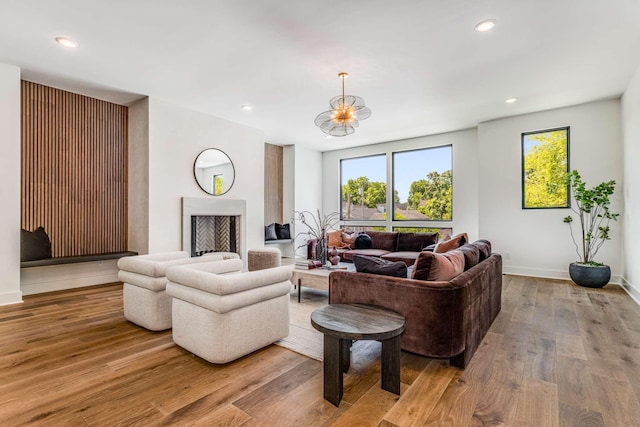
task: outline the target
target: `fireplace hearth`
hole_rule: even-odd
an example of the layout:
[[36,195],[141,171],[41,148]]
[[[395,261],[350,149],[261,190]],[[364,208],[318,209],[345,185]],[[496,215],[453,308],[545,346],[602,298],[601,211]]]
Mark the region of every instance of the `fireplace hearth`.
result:
[[182,197],[182,222],[183,250],[194,256],[199,256],[213,252],[231,252],[238,253],[242,259],[245,242],[246,201],[242,200],[200,198]]
[[239,216],[201,216],[191,216],[191,256],[200,256],[206,253],[217,252],[237,252],[239,245],[239,226],[240,220]]

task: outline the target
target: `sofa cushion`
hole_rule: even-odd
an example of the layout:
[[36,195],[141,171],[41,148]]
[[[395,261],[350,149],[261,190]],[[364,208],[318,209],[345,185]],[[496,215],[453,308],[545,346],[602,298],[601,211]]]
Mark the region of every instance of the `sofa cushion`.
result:
[[329,248],[333,248],[334,247],[338,248],[342,248],[344,244],[343,245],[342,236],[342,232],[341,230],[337,230],[335,231],[331,231],[326,233],[327,237],[327,244]]
[[357,272],[407,278],[407,265],[403,262],[396,262],[385,260],[377,257],[373,257],[358,255],[354,255],[353,260]]
[[372,243],[372,248],[386,250],[391,252],[396,251],[397,246],[398,232],[371,231],[367,231],[367,234],[371,237]]
[[38,260],[52,257],[52,246],[49,237],[42,226],[41,226],[32,232],[21,228],[21,262]]
[[481,239],[471,243],[478,248],[480,253],[479,256],[479,262],[481,262],[488,258],[491,254],[492,249],[491,247],[491,243],[487,240]]
[[444,253],[454,249],[456,249],[465,244],[468,243],[468,237],[466,233],[461,233],[452,237],[451,239],[438,243],[434,249],[434,253]]
[[356,233],[352,233],[342,232],[342,243],[343,241],[345,247],[347,247],[351,249],[355,249],[355,240],[357,236],[357,234]]
[[438,233],[436,232],[429,233],[409,232],[399,232],[398,235],[397,252],[410,252],[412,251],[419,252],[429,245],[437,243],[438,237]]
[[359,249],[357,250],[348,250],[343,253],[342,258],[348,261],[352,261],[354,256],[359,255],[369,256],[380,257],[391,252],[383,250],[377,249]]
[[464,265],[465,261],[463,252],[459,251],[451,251],[441,254],[424,251],[420,253],[417,259],[413,271],[411,279],[433,281],[447,281],[452,279],[464,271]]
[[409,251],[405,252],[392,252],[381,256],[381,258],[390,261],[401,261],[406,263],[408,267],[413,265],[418,256],[420,252],[416,251]]
[[466,271],[474,266],[479,263],[480,252],[478,247],[474,245],[470,244],[466,244],[455,250],[463,252],[465,260],[465,264],[464,269]]

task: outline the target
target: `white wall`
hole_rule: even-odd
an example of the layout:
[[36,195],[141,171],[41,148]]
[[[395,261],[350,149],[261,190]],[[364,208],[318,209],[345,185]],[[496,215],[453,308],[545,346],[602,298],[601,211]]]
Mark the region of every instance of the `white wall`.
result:
[[[308,211],[315,215],[318,209],[322,213],[332,212],[323,207],[322,198],[323,187],[327,184],[323,182],[323,157],[321,152],[300,146],[290,147],[283,154],[283,158],[288,163],[290,162],[291,154],[288,150],[293,150],[294,165],[292,174],[284,167],[283,174],[283,179],[291,179],[293,176],[293,211]],[[300,235],[295,240],[294,245],[296,252],[296,256],[306,257],[305,235]],[[294,236],[299,233],[306,231],[306,227],[298,223],[293,222]],[[290,188],[290,184],[285,181],[283,190]],[[283,215],[288,214],[283,208]]]
[[[243,199],[247,201],[246,235],[247,246],[241,256],[246,260],[246,250],[255,247],[262,247],[264,242],[264,135],[261,131],[177,106],[155,98],[149,98],[149,228],[148,237],[150,253],[181,250],[182,231],[181,200],[182,196],[224,199]],[[202,150],[208,148],[219,148],[229,156],[235,167],[235,180],[231,189],[224,195],[212,196],[202,191],[194,179],[193,168],[194,160]]]
[[624,159],[623,163],[624,177],[624,203],[625,209],[623,217],[624,230],[623,243],[623,278],[622,285],[640,304],[640,247],[638,243],[640,239],[640,168],[637,163],[640,158],[640,68],[637,69],[622,98],[622,115],[623,145]]
[[149,203],[148,199],[149,193],[149,101],[147,97],[128,107],[128,231],[128,250],[137,252],[141,255],[148,253],[149,247],[148,235],[149,237]]
[[0,218],[0,305],[22,302],[22,294],[20,288],[20,220],[21,204],[20,195],[21,181],[20,168],[21,158],[20,119],[21,91],[20,68],[0,63],[0,190],[0,199],[2,203]]
[[[453,227],[453,233],[466,232],[472,241],[482,237],[478,232],[478,171],[476,133],[475,128],[461,131],[396,141],[355,148],[325,152],[323,156],[324,171],[323,180],[324,184],[323,205],[327,212],[340,212],[340,159],[358,157],[379,154],[387,154],[387,174],[391,174],[391,158],[393,152],[410,150],[414,149],[452,145],[453,153],[453,222],[429,222],[429,227]],[[406,226],[412,226],[417,223],[412,222]],[[392,178],[388,176],[388,183]]]
[[[588,186],[594,186],[603,181],[613,179],[617,181],[616,192],[612,198],[612,212],[622,212],[622,150],[619,100],[610,100],[481,123],[478,128],[479,188],[479,203],[480,235],[492,242],[493,249],[504,256],[503,272],[509,273],[543,277],[568,278],[568,264],[578,259],[567,225],[561,220],[572,212],[568,209],[549,209],[523,210],[521,196],[521,132],[566,126],[570,126],[570,168],[579,170]],[[606,242],[597,255],[597,260],[612,266],[612,282],[619,282],[621,271],[621,223],[612,223],[611,241]]]

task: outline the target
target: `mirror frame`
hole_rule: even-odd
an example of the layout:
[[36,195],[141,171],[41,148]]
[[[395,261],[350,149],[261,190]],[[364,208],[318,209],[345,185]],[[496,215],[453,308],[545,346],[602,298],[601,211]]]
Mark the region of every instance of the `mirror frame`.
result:
[[[223,195],[229,192],[235,182],[235,167],[231,159],[226,152],[217,148],[206,148],[199,153],[194,160],[193,171],[194,178],[201,190],[210,195],[214,196],[218,196]],[[225,185],[223,180],[223,193],[217,194],[208,191],[203,185],[198,178],[197,171],[196,173],[198,161],[202,155],[206,152],[211,150],[215,150],[223,154],[229,161],[229,163],[233,172],[233,178],[227,188],[225,189]]]

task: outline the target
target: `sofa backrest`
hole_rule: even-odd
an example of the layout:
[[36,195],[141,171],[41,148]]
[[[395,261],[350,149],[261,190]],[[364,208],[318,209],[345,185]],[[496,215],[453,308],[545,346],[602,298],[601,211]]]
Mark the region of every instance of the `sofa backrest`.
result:
[[397,252],[420,252],[429,245],[437,243],[438,239],[438,233],[436,232],[429,233],[409,232],[398,232]]
[[398,238],[399,233],[395,232],[377,231],[367,231],[366,234],[370,236],[372,243],[372,248],[377,249],[386,250],[392,252],[396,251]]

